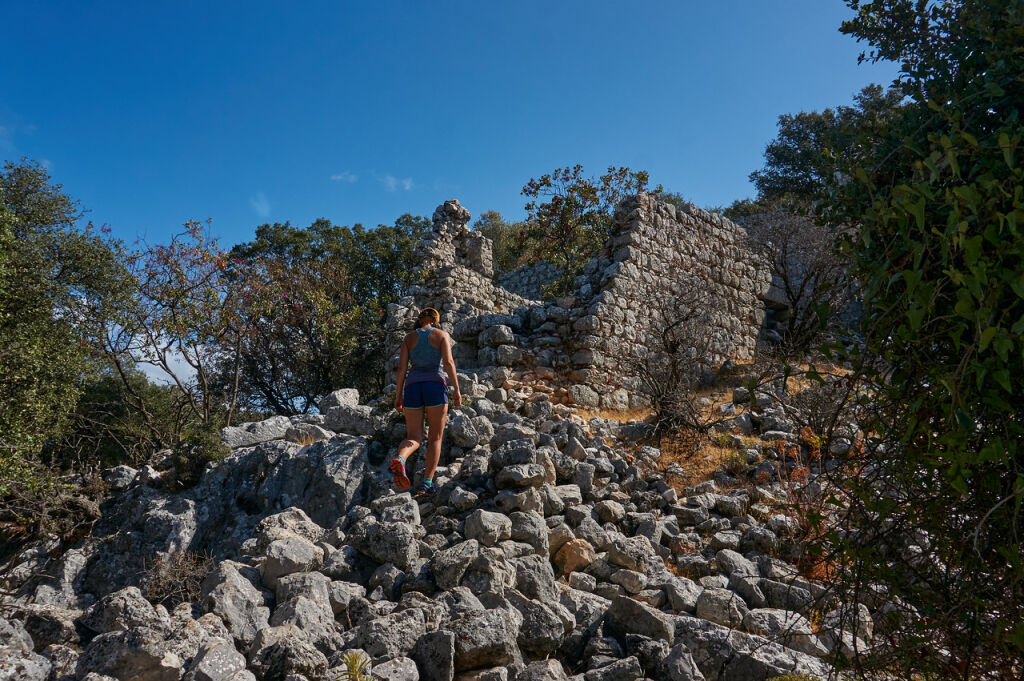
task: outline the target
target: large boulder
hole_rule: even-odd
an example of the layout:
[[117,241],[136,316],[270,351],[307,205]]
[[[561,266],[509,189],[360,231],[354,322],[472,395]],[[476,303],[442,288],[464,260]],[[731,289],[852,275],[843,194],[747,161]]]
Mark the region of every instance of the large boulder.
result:
[[48,681],[52,670],[52,664],[47,658],[31,651],[23,651],[12,648],[0,647],[0,681]]
[[331,408],[343,406],[355,406],[359,405],[360,397],[358,390],[354,388],[344,388],[335,391],[319,399],[318,407],[321,413],[327,413]]
[[672,645],[674,638],[674,629],[670,618],[665,614],[646,604],[626,596],[618,596],[613,601],[606,615],[605,624],[608,632],[623,638],[628,634],[638,634],[649,638],[663,640]]
[[210,639],[202,644],[194,657],[189,663],[183,681],[255,681],[253,674],[246,669],[246,658],[232,646],[230,642],[220,639]]
[[366,518],[356,524],[352,529],[348,537],[348,542],[362,553],[379,563],[392,563],[404,570],[409,570],[419,557],[418,545],[412,525],[404,522],[378,522],[371,518]]
[[328,665],[327,658],[314,646],[306,640],[302,632],[296,626],[287,625],[263,629],[254,640],[249,650],[248,659],[249,668],[263,681],[285,681],[291,674],[300,674],[310,681],[319,681],[324,678]]
[[553,659],[548,659],[543,661],[536,661],[529,664],[516,676],[516,681],[568,681],[568,677],[560,662]]
[[814,633],[810,622],[800,614],[786,610],[767,608],[751,609],[743,618],[743,627],[749,633],[756,634],[794,649],[818,657],[825,657],[829,651],[819,640]]
[[365,650],[371,657],[387,659],[409,655],[413,650],[417,641],[426,631],[423,611],[418,608],[411,608],[383,617],[372,619],[361,624],[358,631],[357,639],[361,648]]
[[8,648],[25,652],[33,651],[33,641],[22,622],[16,619],[8,620],[0,615],[0,647],[4,648]]
[[737,594],[729,589],[717,588],[707,588],[698,597],[695,610],[697,617],[728,627],[738,627],[742,624],[748,609],[742,598]]
[[376,429],[371,407],[363,405],[352,406],[344,405],[331,408],[326,412],[324,426],[331,431],[356,435],[372,435]]
[[269,610],[264,604],[263,596],[249,580],[242,576],[234,564],[229,561],[223,561],[205,578],[201,586],[200,604],[206,612],[215,614],[223,620],[236,643],[245,648],[250,645],[258,632],[268,626]]
[[342,647],[343,640],[334,619],[334,614],[329,600],[319,601],[300,595],[277,605],[270,619],[270,626],[293,625],[302,631],[309,642],[313,644],[326,655]]
[[291,507],[300,508],[316,526],[330,527],[370,493],[376,495],[378,488],[367,464],[367,441],[362,438],[340,436],[304,447],[281,440],[237,450],[208,468],[197,486],[181,493],[171,495],[144,485],[135,485],[103,503],[103,517],[93,528],[93,543],[80,574],[69,583],[77,592],[101,595],[140,583],[156,554],[184,550],[204,550],[218,560],[235,557],[263,518]]
[[675,619],[676,639],[687,647],[697,665],[708,681],[748,681],[752,679],[771,679],[778,676],[793,675],[805,675],[815,678],[829,678],[830,667],[816,658],[782,646],[763,637],[744,633],[700,619],[683,615]]
[[481,436],[472,419],[466,414],[458,410],[453,410],[450,414],[448,422],[447,432],[453,444],[464,449],[470,449],[476,446],[480,442]]
[[589,542],[583,539],[573,539],[564,543],[562,547],[558,550],[554,558],[554,562],[561,574],[566,575],[578,570],[583,570],[596,559],[596,552]]
[[423,634],[417,641],[412,654],[422,681],[452,681],[454,674],[455,638],[452,632],[445,630],[440,630]]
[[264,583],[271,587],[275,587],[279,578],[294,573],[307,572],[319,569],[323,563],[323,549],[298,536],[274,540],[267,548],[266,556],[260,567],[260,573]]
[[100,634],[89,643],[79,658],[76,673],[80,680],[90,672],[111,676],[120,679],[136,679],[140,681],[179,681],[184,661],[171,650],[171,646],[160,632],[148,627],[141,626],[129,629]]
[[244,447],[250,447],[265,442],[284,438],[287,431],[291,426],[290,418],[283,416],[275,416],[258,422],[243,423],[238,426],[229,426],[221,429],[221,441],[227,446],[233,449]]
[[538,600],[526,598],[514,589],[507,592],[507,599],[522,617],[517,638],[517,642],[522,652],[531,658],[542,658],[552,655],[558,650],[566,636],[574,629],[575,621],[569,612],[555,601],[542,602]]
[[521,623],[507,609],[496,609],[472,614],[451,624],[450,628],[455,637],[455,671],[460,671],[491,666],[509,666],[521,660],[517,640]]
[[270,544],[275,540],[295,537],[299,537],[315,544],[323,538],[325,530],[309,518],[305,511],[296,507],[291,507],[281,512],[263,518],[257,525],[255,531],[255,536],[257,540],[256,551],[260,553],[265,553]]
[[447,590],[458,586],[469,566],[475,561],[480,551],[480,543],[475,539],[470,539],[438,552],[430,559],[436,583],[442,589]]
[[503,514],[477,509],[466,518],[464,534],[467,538],[476,540],[486,546],[493,546],[512,537],[512,522],[509,517]]
[[85,611],[79,622],[96,633],[105,633],[113,631],[122,631],[138,626],[160,627],[159,618],[155,609],[143,596],[140,590],[133,586],[109,594]]

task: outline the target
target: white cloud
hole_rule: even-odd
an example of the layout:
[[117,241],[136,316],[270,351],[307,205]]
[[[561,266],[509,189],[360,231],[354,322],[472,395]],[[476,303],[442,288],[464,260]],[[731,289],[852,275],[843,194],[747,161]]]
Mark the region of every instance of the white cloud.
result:
[[349,183],[353,183],[357,181],[358,177],[353,173],[349,171],[343,171],[343,172],[329,176],[332,181],[339,181]]
[[394,192],[400,188],[406,191],[412,190],[413,182],[412,178],[399,178],[389,174],[382,177],[378,178],[385,186],[389,191]]
[[264,192],[260,191],[254,196],[249,199],[251,206],[258,216],[262,218],[268,218],[271,211],[271,205]]

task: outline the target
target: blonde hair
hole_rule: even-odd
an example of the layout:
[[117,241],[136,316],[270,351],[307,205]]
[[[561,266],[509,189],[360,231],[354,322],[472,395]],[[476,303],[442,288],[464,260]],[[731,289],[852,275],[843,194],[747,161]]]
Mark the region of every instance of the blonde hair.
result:
[[424,321],[428,321],[436,325],[439,324],[440,318],[438,311],[436,309],[428,307],[429,308],[423,308],[419,313],[417,317],[417,328],[422,327]]

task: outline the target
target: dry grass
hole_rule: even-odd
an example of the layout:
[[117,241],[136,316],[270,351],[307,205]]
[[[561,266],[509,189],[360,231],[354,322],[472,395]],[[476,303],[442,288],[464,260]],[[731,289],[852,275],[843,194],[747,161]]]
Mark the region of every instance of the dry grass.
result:
[[298,439],[296,443],[297,444],[304,447],[313,444],[320,439],[312,434],[308,433],[303,433]]
[[665,481],[679,490],[695,485],[712,478],[713,474],[735,458],[738,454],[735,449],[721,446],[710,441],[695,442],[693,436],[680,436],[665,438],[661,444],[662,456],[660,460],[663,470],[674,462],[682,467],[685,472],[682,476],[671,476]]

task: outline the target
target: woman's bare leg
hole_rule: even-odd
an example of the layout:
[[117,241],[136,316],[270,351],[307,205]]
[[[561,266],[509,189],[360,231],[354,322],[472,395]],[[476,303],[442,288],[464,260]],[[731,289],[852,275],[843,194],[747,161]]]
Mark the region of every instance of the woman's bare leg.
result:
[[432,479],[438,465],[446,420],[448,404],[435,407],[427,407],[426,412],[428,424],[428,444],[424,477]]
[[406,408],[403,410],[405,418],[407,431],[407,438],[400,444],[397,456],[405,460],[420,447],[423,440],[423,408],[416,408],[414,409]]

